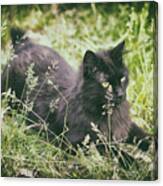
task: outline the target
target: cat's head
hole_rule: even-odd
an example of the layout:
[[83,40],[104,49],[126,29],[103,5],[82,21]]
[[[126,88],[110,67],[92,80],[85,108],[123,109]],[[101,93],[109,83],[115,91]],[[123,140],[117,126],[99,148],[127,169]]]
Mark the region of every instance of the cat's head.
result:
[[84,79],[87,81],[92,82],[96,82],[98,89],[101,89],[101,91],[108,91],[108,86],[111,85],[112,89],[113,101],[116,105],[121,103],[125,99],[126,95],[126,90],[128,83],[128,71],[123,62],[123,59],[124,41],[123,41],[114,48],[110,50],[106,50],[98,53],[95,53],[89,50],[85,53],[83,64],[83,71]]

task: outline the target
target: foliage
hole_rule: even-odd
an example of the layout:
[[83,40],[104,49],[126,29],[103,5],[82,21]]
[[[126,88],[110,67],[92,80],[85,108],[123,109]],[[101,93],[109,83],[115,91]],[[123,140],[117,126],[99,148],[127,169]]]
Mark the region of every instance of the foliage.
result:
[[[21,6],[2,6],[2,33],[1,37],[2,41],[2,68],[7,64],[12,53],[12,48],[9,36],[9,30],[11,26],[16,25],[28,31],[28,35],[41,44],[47,45],[58,51],[70,64],[75,69],[78,67],[86,50],[89,49],[96,51],[100,49],[105,49],[110,48],[117,44],[121,40],[125,39],[126,43],[126,51],[124,55],[124,60],[129,68],[130,76],[130,81],[128,89],[128,99],[131,104],[131,114],[134,121],[149,133],[154,134],[155,126],[154,103],[153,84],[154,66],[155,58],[154,54],[155,50],[155,27],[156,21],[152,9],[156,5],[149,3],[122,3],[116,4],[112,3],[104,4],[83,4],[82,6],[78,4],[62,5],[43,5]],[[127,145],[122,147],[136,158],[137,164],[126,170],[119,166],[116,159],[112,159],[110,155],[106,156],[101,156],[93,145],[90,146],[87,155],[79,148],[74,156],[60,149],[43,137],[46,133],[37,133],[26,126],[25,121],[25,113],[20,113],[12,109],[7,105],[7,101],[11,95],[7,91],[2,102],[2,109],[1,113],[3,121],[2,128],[2,176],[25,176],[65,178],[117,179],[153,180],[153,163],[154,155],[152,145],[147,153],[142,153],[135,147],[131,147]],[[10,115],[7,114],[10,110]]]

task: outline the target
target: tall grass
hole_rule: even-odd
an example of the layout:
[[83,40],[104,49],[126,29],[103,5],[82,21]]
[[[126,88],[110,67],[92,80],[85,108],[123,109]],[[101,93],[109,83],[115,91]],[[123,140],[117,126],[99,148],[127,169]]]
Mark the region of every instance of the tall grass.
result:
[[[126,51],[124,55],[125,62],[129,69],[130,77],[130,81],[127,94],[128,99],[131,104],[131,117],[138,125],[146,130],[149,134],[154,134],[155,128],[154,108],[153,81],[155,57],[154,58],[155,46],[155,15],[151,12],[151,8],[155,5],[152,3],[135,3],[131,4],[125,3],[123,4],[88,4],[83,6],[75,5],[66,9],[64,5],[56,6],[49,6],[48,11],[40,6],[34,6],[30,8],[23,9],[24,13],[19,9],[15,9],[16,13],[14,18],[10,19],[8,14],[9,10],[6,6],[2,6],[2,54],[2,68],[7,64],[11,56],[12,50],[9,34],[10,26],[15,25],[28,30],[28,35],[41,44],[47,45],[58,51],[68,62],[75,69],[77,69],[86,50],[89,49],[96,51],[113,47],[120,41],[125,39],[126,43]],[[154,154],[152,146],[147,153],[140,152],[136,147],[120,144],[128,152],[134,156],[137,161],[137,165],[133,164],[127,171],[119,166],[116,158],[112,159],[110,155],[105,156],[101,156],[92,143],[89,147],[86,155],[80,147],[76,151],[76,155],[74,156],[55,146],[54,144],[44,137],[44,133],[37,133],[26,126],[26,115],[12,109],[8,106],[7,102],[11,95],[9,90],[5,95],[2,101],[2,108],[1,113],[3,122],[2,125],[2,176],[16,176],[39,177],[68,178],[115,179],[154,180]]]

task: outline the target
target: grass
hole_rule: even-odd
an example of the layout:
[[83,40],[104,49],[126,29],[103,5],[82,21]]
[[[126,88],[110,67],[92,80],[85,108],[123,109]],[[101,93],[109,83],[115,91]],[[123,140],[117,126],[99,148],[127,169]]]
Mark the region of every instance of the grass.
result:
[[[154,53],[156,49],[155,38],[155,15],[151,12],[151,8],[155,5],[150,3],[130,4],[125,3],[123,4],[110,4],[104,5],[100,4],[76,5],[68,6],[64,5],[56,6],[48,6],[47,9],[40,5],[22,9],[15,6],[11,11],[16,13],[14,18],[10,18],[8,7],[2,5],[2,50],[1,54],[2,62],[2,69],[8,62],[12,53],[12,49],[9,34],[10,26],[15,25],[23,28],[28,31],[28,35],[41,44],[52,47],[62,55],[75,70],[78,67],[86,50],[89,49],[96,51],[100,49],[105,49],[113,47],[120,41],[125,39],[126,43],[126,52],[124,55],[124,60],[129,69],[130,75],[130,81],[127,94],[128,99],[131,104],[131,117],[138,125],[146,130],[149,134],[154,134],[156,127],[155,123],[156,119],[155,108],[156,105],[153,90],[154,81],[153,76],[155,71],[154,67],[156,60]],[[125,145],[121,147],[134,156],[137,161],[137,165],[132,165],[128,171],[119,166],[116,158],[112,159],[109,154],[106,156],[101,156],[92,144],[89,148],[87,155],[79,147],[75,156],[74,156],[55,146],[54,144],[44,137],[45,133],[37,133],[28,128],[25,123],[25,114],[19,113],[8,106],[7,101],[11,95],[8,91],[5,97],[2,101],[2,106],[1,113],[3,122],[2,125],[2,176],[22,176],[63,178],[104,179],[116,179],[139,180],[154,180],[154,154],[152,146],[147,153],[140,152],[136,147]],[[10,111],[10,115],[7,115],[8,111]]]

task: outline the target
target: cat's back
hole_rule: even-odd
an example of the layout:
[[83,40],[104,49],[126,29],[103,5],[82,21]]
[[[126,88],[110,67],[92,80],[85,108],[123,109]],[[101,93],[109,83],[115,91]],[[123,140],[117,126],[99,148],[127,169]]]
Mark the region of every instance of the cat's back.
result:
[[[42,45],[36,44],[28,38],[24,38],[20,43],[16,45],[14,49],[15,49],[14,54],[8,66],[6,67],[2,76],[2,85],[7,75],[6,73],[9,73],[10,78],[7,80],[9,80],[8,84],[12,86],[13,88],[16,87],[22,88],[28,75],[29,67],[33,71],[33,75],[38,77],[38,83],[42,84],[42,81],[46,79],[52,81],[52,83],[56,84],[62,89],[66,89],[73,86],[75,82],[76,77],[76,73],[69,64],[65,61],[63,57],[57,53],[57,52],[50,48]],[[4,87],[3,84],[2,87]]]
[[46,46],[40,45],[33,42],[29,39],[27,37],[27,39],[19,44],[15,49],[15,53],[12,62],[11,60],[11,65],[17,70],[22,72],[24,75],[24,71],[26,71],[29,66],[33,63],[34,65],[34,69],[33,69],[36,74],[37,75],[44,74],[48,71],[53,70],[53,72],[57,73],[61,73],[61,71],[65,75],[75,74],[75,72],[60,54],[51,48]]

